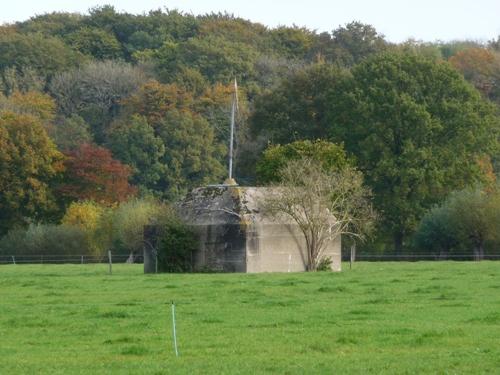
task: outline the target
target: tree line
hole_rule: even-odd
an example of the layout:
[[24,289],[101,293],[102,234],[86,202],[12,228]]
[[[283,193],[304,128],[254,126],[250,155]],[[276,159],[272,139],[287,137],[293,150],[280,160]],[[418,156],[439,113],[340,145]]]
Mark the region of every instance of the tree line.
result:
[[[497,194],[496,177],[499,171],[500,37],[485,44],[470,41],[390,43],[370,25],[353,22],[322,34],[299,26],[271,28],[226,14],[189,15],[173,10],[156,10],[140,16],[116,11],[112,6],[93,7],[88,14],[56,13],[40,15],[23,22],[0,26],[0,234],[8,244],[39,233],[34,230],[65,225],[85,238],[90,253],[109,245],[132,251],[118,235],[104,241],[95,229],[112,225],[116,233],[124,233],[117,218],[128,204],[136,206],[128,212],[150,212],[133,221],[137,227],[170,215],[152,209],[176,201],[194,187],[210,183],[221,183],[225,176],[229,129],[228,124],[233,78],[239,80],[239,107],[235,166],[236,180],[242,184],[268,184],[297,152],[335,169],[348,165],[356,168],[371,191],[378,219],[376,228],[363,247],[368,252],[441,251],[439,241],[430,241],[429,218],[461,196],[473,201],[477,194],[492,197]],[[465,246],[473,238],[462,230],[454,237],[461,245],[447,245],[445,252]],[[498,239],[489,234],[483,244],[471,246],[478,252],[498,247]],[[489,216],[488,226],[499,229],[498,216]],[[445,233],[455,233],[465,225],[457,223]]]

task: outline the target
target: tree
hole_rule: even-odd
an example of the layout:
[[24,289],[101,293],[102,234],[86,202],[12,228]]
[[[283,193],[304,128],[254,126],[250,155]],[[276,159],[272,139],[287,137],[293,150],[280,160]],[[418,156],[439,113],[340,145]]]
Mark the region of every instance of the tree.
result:
[[19,114],[25,114],[34,116],[44,124],[46,129],[50,128],[54,119],[55,115],[56,104],[52,98],[48,95],[43,93],[31,91],[24,93],[15,90],[8,98],[0,94],[0,110],[13,112]]
[[106,208],[92,201],[88,201],[72,202],[67,209],[61,221],[62,225],[77,227],[81,229],[85,233],[86,241],[89,247],[94,255],[101,255],[105,250],[103,245],[96,236],[96,232],[98,229],[102,219],[106,212]]
[[255,102],[255,108],[250,119],[253,135],[263,134],[274,143],[288,143],[297,140],[307,139],[311,140],[324,138],[328,136],[331,121],[327,116],[331,104],[330,91],[336,90],[340,83],[344,79],[345,73],[329,64],[320,63],[306,67],[284,80],[273,90],[257,98]]
[[177,43],[167,39],[160,49],[155,50],[154,55],[154,61],[156,61],[160,78],[167,82],[173,82],[177,73],[184,67],[189,67],[197,69],[206,79],[213,83],[218,82],[228,83],[231,79],[235,77],[242,83],[253,76],[253,65],[257,58],[258,54],[257,50],[250,45],[239,42],[229,40],[225,37],[209,34],[211,35],[193,37],[183,43]]
[[63,157],[49,138],[40,120],[32,115],[20,114],[4,111],[0,111],[0,234],[4,234],[10,227],[26,225],[29,220],[37,221],[47,218],[57,209],[52,189],[53,184],[58,175],[63,171],[62,161]]
[[289,161],[304,158],[309,158],[319,164],[326,171],[337,172],[353,163],[347,157],[343,147],[323,140],[311,141],[298,141],[284,145],[270,145],[263,153],[256,166],[257,178],[258,183],[265,184],[278,181],[280,176],[280,171]]
[[10,67],[14,67],[20,71],[24,68],[32,68],[39,74],[44,77],[50,77],[58,71],[77,66],[83,60],[81,54],[71,50],[61,39],[36,33],[24,34],[13,32],[11,33],[0,33],[0,71]]
[[144,116],[150,125],[155,129],[162,120],[167,112],[171,110],[189,110],[192,106],[194,100],[192,94],[176,84],[162,84],[154,80],[150,80],[141,86],[135,93],[131,95],[122,102],[123,106],[123,112],[130,114],[138,114]]
[[488,189],[472,188],[452,193],[442,204],[431,209],[423,218],[415,235],[416,242],[419,247],[426,250],[438,250],[443,257],[452,251],[471,249],[475,259],[479,260],[484,258],[487,243],[497,246],[500,236],[500,194],[497,188],[492,190]]
[[86,55],[90,55],[100,60],[113,59],[118,59],[123,56],[120,43],[117,40],[113,35],[101,29],[87,27],[83,27],[68,36],[68,43],[75,49]]
[[273,187],[262,201],[265,213],[274,217],[285,215],[291,218],[299,227],[305,238],[307,254],[307,270],[315,271],[321,261],[324,248],[327,242],[343,234],[353,237],[362,239],[368,231],[370,224],[374,217],[370,202],[370,192],[363,184],[362,174],[353,168],[345,168],[337,172],[327,171],[317,162],[309,158],[303,158],[296,160],[290,160],[280,171],[280,182],[270,185]]
[[129,253],[132,260],[135,255],[142,254],[144,246],[144,226],[149,225],[164,225],[173,213],[170,207],[159,201],[152,199],[132,199],[121,204],[114,210],[112,215],[113,231],[113,245],[116,250],[121,253]]
[[417,248],[427,252],[435,250],[438,251],[440,258],[445,258],[460,245],[460,240],[458,231],[454,223],[452,210],[446,205],[434,207],[422,217],[414,236]]
[[127,119],[115,121],[111,126],[107,134],[107,145],[112,152],[114,157],[132,168],[132,183],[145,191],[153,191],[157,189],[157,183],[165,172],[161,159],[165,153],[165,147],[162,139],[156,136],[154,130],[148,123],[145,117],[138,115],[134,115]]
[[499,122],[493,106],[482,100],[478,92],[468,85],[460,75],[446,63],[438,63],[413,54],[392,53],[373,56],[352,69],[352,78],[346,80],[336,93],[332,93],[330,111],[332,139],[345,144],[346,150],[356,157],[358,165],[365,175],[368,184],[373,189],[375,207],[383,216],[383,226],[393,235],[395,252],[402,252],[405,237],[412,233],[420,219],[428,209],[446,197],[451,191],[475,184],[486,177],[480,161],[486,155],[493,155],[498,146]]
[[217,144],[212,130],[206,120],[201,116],[185,111],[172,110],[167,112],[163,120],[157,126],[157,135],[164,141],[166,152],[162,159],[165,166],[165,174],[162,180],[164,190],[167,196],[172,199],[183,195],[191,188],[205,184],[220,182],[226,170],[219,161],[217,156],[226,154],[225,147]]
[[44,77],[32,67],[22,67],[18,68],[14,67],[6,67],[0,75],[0,92],[7,96],[8,96],[17,91],[22,92],[35,91],[42,92],[46,84],[46,78]]
[[88,144],[83,144],[78,149],[67,152],[67,159],[65,160],[66,172],[65,179],[59,189],[60,192],[65,198],[73,200],[91,200],[102,204],[109,205],[126,200],[134,195],[136,191],[135,187],[131,186],[128,181],[131,173],[130,168],[119,161],[112,158],[110,151],[105,148]]
[[489,193],[477,188],[475,189],[468,189],[452,194],[446,203],[452,213],[452,222],[460,236],[459,238],[464,241],[472,247],[475,260],[480,260],[484,258],[485,250],[485,245],[487,241],[494,241],[500,239],[499,235],[500,231],[500,193],[497,191]]
[[341,66],[350,67],[355,65],[365,58],[369,56],[387,49],[388,45],[382,34],[379,34],[373,26],[355,21],[339,27],[332,32],[331,36],[327,33],[322,33],[317,40],[312,52],[319,55],[329,61]]
[[60,116],[55,120],[53,125],[48,129],[49,135],[54,141],[58,147],[58,149],[64,152],[67,152],[75,149],[82,144],[92,142],[92,137],[89,126],[83,119],[83,118],[77,115],[73,115],[69,117]]
[[103,62],[92,62],[79,69],[57,74],[50,83],[50,91],[57,101],[61,113],[67,116],[78,114],[91,126],[95,140],[100,143],[104,142],[106,129],[111,122],[113,116],[117,115],[120,101],[128,96],[143,84],[145,76],[141,70],[126,63],[114,61],[105,61]]
[[449,61],[454,67],[464,75],[465,79],[472,83],[485,97],[500,104],[500,55],[484,48],[469,48],[460,51],[450,58]]
[[307,29],[294,26],[292,27],[280,26],[270,31],[270,35],[273,47],[273,49],[278,50],[283,55],[289,58],[304,58],[312,47],[314,42],[314,33]]

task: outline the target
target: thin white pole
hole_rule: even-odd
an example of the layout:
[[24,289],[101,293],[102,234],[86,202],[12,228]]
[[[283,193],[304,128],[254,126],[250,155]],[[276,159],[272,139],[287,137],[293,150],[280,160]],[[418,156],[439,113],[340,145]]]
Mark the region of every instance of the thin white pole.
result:
[[111,276],[112,272],[112,257],[110,249],[108,252],[109,268],[109,273]]
[[234,138],[235,116],[237,109],[237,83],[235,78],[234,85],[234,92],[232,104],[231,115],[230,139],[229,158],[229,179],[231,179],[233,174],[233,160]]
[[176,333],[175,313],[175,306],[173,300],[171,304],[172,316],[173,334],[174,347],[175,353],[177,357],[179,356],[177,344]]
[[14,265],[16,264],[15,258],[16,257],[12,256],[12,260]]

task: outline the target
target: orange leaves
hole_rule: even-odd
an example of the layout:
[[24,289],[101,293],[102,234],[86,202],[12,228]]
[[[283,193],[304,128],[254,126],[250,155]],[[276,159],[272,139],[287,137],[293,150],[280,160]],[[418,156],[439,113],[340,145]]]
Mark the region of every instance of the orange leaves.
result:
[[175,84],[161,84],[153,79],[142,86],[136,93],[126,99],[121,103],[132,113],[141,114],[147,118],[150,124],[157,124],[165,115],[165,113],[173,109],[182,110],[186,110],[193,104],[193,98],[191,94]]
[[129,184],[128,179],[131,173],[131,168],[112,158],[110,151],[105,148],[89,144],[83,144],[76,150],[68,153],[68,158],[65,162],[66,170],[66,181],[60,189],[60,192],[68,198],[80,200],[92,200],[103,204],[110,205],[114,203],[124,201],[136,194],[136,188]]

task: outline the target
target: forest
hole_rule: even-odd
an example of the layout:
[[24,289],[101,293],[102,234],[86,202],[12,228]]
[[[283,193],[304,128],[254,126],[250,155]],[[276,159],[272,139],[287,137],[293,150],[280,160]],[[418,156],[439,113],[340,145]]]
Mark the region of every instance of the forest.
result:
[[472,253],[478,258],[500,252],[500,194],[496,177],[500,171],[500,37],[486,43],[467,40],[426,42],[411,40],[398,44],[389,42],[373,26],[354,21],[322,33],[298,26],[270,28],[229,14],[192,15],[173,10],[155,10],[139,15],[117,12],[111,5],[90,9],[88,14],[54,13],[35,16],[24,22],[0,25],[0,254],[25,253],[100,253],[111,248],[124,253],[140,251],[143,224],[172,220],[171,206],[194,187],[223,182],[227,175],[230,111],[235,78],[238,83],[239,110],[237,114],[235,176],[239,185],[265,185],[273,177],[277,162],[306,152],[335,169],[349,164],[359,170],[371,192],[378,219],[374,230],[359,251],[374,254],[437,253],[441,255]]

